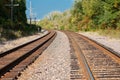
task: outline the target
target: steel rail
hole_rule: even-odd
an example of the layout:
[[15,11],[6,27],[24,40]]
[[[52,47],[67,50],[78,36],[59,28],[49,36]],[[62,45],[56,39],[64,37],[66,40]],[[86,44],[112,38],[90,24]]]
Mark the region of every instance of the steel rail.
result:
[[[69,38],[72,42],[72,45],[75,50],[74,52],[79,53],[83,53],[77,56],[79,57],[80,56],[79,62],[81,60],[81,62],[84,62],[84,60],[81,59],[86,58],[85,59],[85,61],[87,64],[89,69],[88,74],[90,70],[90,72],[93,77],[94,78],[90,78],[90,75],[87,79],[87,74],[86,76],[87,80],[96,79],[94,80],[98,79],[97,80],[101,79],[99,80],[106,79],[112,79],[119,80],[120,78],[120,58],[118,54],[117,56],[115,52],[110,50],[102,45],[98,43],[97,42],[90,39],[89,38],[79,34],[71,32],[68,31],[68,37],[70,36],[70,38]],[[85,73],[86,72],[84,67],[86,66],[82,66],[81,68],[84,68]],[[78,44],[76,47],[75,44]],[[73,40],[73,41],[71,40],[72,38]],[[80,50],[79,52],[77,51]]]
[[93,45],[99,49],[104,51],[104,54],[106,54],[110,56],[112,58],[119,63],[120,59],[120,53],[119,53],[108,47],[98,42],[87,37],[83,35],[75,33],[77,35],[81,37],[85,40],[89,42],[89,43]]
[[98,42],[92,39],[91,39],[88,37],[81,34],[78,34],[81,36],[97,44],[110,52],[114,54],[112,55],[115,55],[120,58],[120,53],[117,52],[111,48]]
[[[83,67],[85,72],[84,73],[85,77],[86,75],[87,80],[95,80],[93,75],[91,71],[85,58],[79,46],[70,32],[66,32],[65,30],[65,32],[71,41],[72,44],[76,54],[77,54],[77,56],[79,60],[82,65],[82,69]],[[80,66],[81,66],[81,65],[80,64]]]

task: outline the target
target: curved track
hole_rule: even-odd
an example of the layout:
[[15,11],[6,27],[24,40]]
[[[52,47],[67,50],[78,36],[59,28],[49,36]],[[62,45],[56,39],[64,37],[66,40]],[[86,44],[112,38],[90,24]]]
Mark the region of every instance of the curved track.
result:
[[72,52],[71,57],[71,80],[120,80],[120,56],[119,58],[118,54],[114,53],[114,51],[109,50],[104,47],[101,45],[91,40],[86,37],[85,37],[82,35],[75,33],[67,31],[65,31],[65,32],[69,38],[70,39]]
[[15,48],[0,54],[0,80],[14,80],[18,77],[16,76],[19,76],[21,72],[22,71],[29,65],[34,62],[34,61],[43,51],[44,50],[48,47],[49,44],[53,41],[56,36],[56,32],[54,31],[50,31],[49,33],[42,37],[27,43],[19,46]]

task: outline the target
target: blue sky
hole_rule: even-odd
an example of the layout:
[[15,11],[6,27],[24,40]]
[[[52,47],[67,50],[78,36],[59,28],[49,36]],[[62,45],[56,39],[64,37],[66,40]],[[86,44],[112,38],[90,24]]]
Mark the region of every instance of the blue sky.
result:
[[27,9],[26,13],[28,18],[29,18],[29,11],[30,1],[32,2],[32,9],[33,7],[32,12],[36,14],[37,18],[38,19],[42,19],[44,16],[53,11],[59,11],[64,12],[66,10],[71,8],[73,4],[74,0],[30,0],[26,0],[27,4]]

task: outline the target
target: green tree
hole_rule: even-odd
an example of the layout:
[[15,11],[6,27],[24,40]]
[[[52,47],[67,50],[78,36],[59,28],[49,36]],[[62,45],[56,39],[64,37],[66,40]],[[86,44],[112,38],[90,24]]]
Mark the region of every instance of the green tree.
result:
[[[14,15],[14,21],[13,19],[14,23],[14,24],[18,24],[19,22],[25,24],[27,23],[27,20],[25,12],[26,10],[26,0],[14,0],[14,4],[19,4],[19,6],[18,7],[14,7],[14,13],[13,11]],[[10,21],[10,20],[11,16],[10,18],[11,14],[11,10],[10,6],[7,6],[7,4],[11,4],[11,1],[9,0],[0,0],[0,24],[3,25],[5,24],[5,22]],[[3,15],[3,13],[4,13],[4,14]],[[10,24],[9,23],[9,25],[10,25]]]
[[71,20],[71,15],[70,10],[66,10],[66,11],[62,13],[63,12],[56,11],[49,13],[44,19],[39,22],[39,25],[43,26],[43,28],[52,29],[65,30],[76,30],[76,28],[72,27]]
[[72,17],[71,16],[71,21],[74,25],[78,26],[78,29],[89,29],[93,28],[92,29],[102,28],[106,29],[104,28],[113,28],[115,29],[120,26],[119,22],[120,24],[120,0],[75,0],[74,5],[71,11]]
[[26,8],[26,0],[18,0],[17,2],[19,5],[19,7],[15,9],[18,9],[15,11],[18,11],[18,14],[15,14],[19,17],[17,18],[19,22],[26,24],[27,23],[26,12],[25,14]]
[[120,22],[120,6],[119,8],[120,4],[120,0],[104,0],[103,3],[103,7],[104,13],[103,18],[101,18],[99,22],[100,22],[101,26],[104,28],[112,28],[116,29],[118,25],[116,24]]

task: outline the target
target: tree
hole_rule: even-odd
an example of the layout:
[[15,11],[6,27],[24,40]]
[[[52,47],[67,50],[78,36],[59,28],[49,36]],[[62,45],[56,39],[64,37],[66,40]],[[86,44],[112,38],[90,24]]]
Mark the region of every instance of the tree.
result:
[[71,12],[72,16],[71,21],[74,25],[78,26],[78,29],[84,29],[95,28],[93,29],[102,28],[113,28],[115,29],[120,26],[119,22],[120,24],[120,0],[75,0],[74,5]]
[[113,29],[117,28],[118,25],[116,24],[120,22],[120,6],[119,8],[120,4],[120,0],[106,0],[104,1],[103,2],[103,9],[104,11],[103,18],[101,18],[99,22],[100,22],[101,26],[105,28],[107,27],[108,28],[115,28]]
[[[26,24],[27,23],[27,18],[26,17],[25,11],[26,11],[26,0],[14,0],[14,4],[19,4],[19,7],[14,7],[14,12],[13,13],[14,13],[14,20],[13,20],[14,21],[14,24],[19,24],[19,23]],[[4,25],[5,23],[7,23],[7,21],[10,21],[10,19],[11,18],[10,15],[11,15],[10,11],[11,11],[11,8],[9,6],[6,6],[7,4],[11,4],[11,1],[10,0],[0,0],[0,23],[1,25]],[[3,13],[5,13],[3,14]],[[9,23],[9,22],[8,22]],[[10,25],[10,24],[9,25]]]
[[48,14],[44,19],[39,22],[39,25],[43,26],[44,28],[51,29],[65,30],[74,30],[76,29],[72,28],[72,24],[70,24],[71,19],[70,21],[71,17],[70,10],[68,10],[64,12],[63,13],[58,11],[55,11]]
[[25,14],[26,8],[26,0],[17,0],[17,2],[19,5],[18,9],[17,7],[16,10],[17,12],[18,10],[18,14],[15,15],[17,15],[16,18],[18,15],[18,21],[25,24],[27,23],[26,12]]

